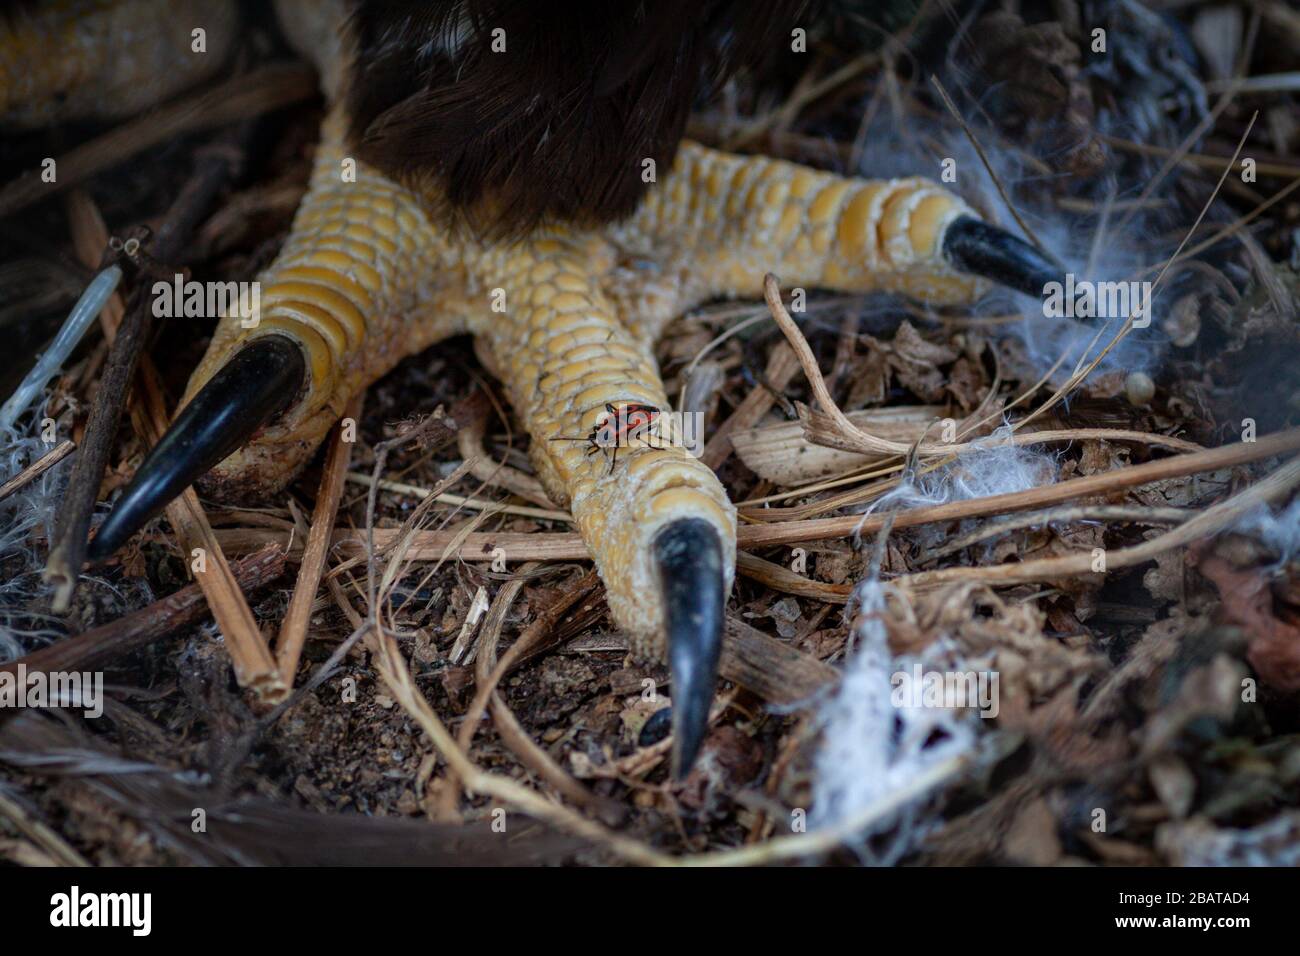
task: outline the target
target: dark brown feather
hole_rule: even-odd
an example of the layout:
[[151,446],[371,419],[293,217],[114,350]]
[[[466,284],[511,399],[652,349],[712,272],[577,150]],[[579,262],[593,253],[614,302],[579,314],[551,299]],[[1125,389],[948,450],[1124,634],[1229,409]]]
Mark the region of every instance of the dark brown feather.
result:
[[[643,160],[652,158],[660,175],[670,166],[692,105],[740,67],[768,56],[791,55],[791,30],[806,23],[810,0],[663,0],[657,3],[616,0],[442,0],[388,3],[358,0],[349,23],[357,52],[348,88],[351,135],[360,157],[415,187],[430,180],[440,186],[452,210],[479,232],[515,236],[548,220],[595,224],[629,215],[644,191]],[[493,52],[494,31],[504,30],[506,52]]]

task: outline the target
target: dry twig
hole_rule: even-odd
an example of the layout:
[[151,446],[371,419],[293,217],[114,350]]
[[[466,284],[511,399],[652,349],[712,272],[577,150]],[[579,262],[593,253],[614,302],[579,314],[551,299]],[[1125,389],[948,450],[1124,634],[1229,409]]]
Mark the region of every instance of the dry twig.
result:
[[[199,584],[191,584],[163,599],[102,626],[65,639],[0,666],[0,672],[16,673],[20,663],[29,672],[78,672],[98,669],[173,632],[192,625],[203,618],[208,608],[207,596]],[[252,593],[278,578],[283,572],[285,565],[283,554],[274,544],[234,563],[231,568],[232,578],[241,591]]]
[[24,487],[64,459],[77,447],[71,439],[65,439],[38,459],[30,464],[19,473],[0,486],[0,501]]
[[[292,686],[299,658],[307,637],[311,611],[324,569],[330,538],[340,503],[353,443],[343,440],[344,423],[340,422],[332,431],[312,519],[293,593],[280,628],[276,649],[277,659],[283,679],[287,685]],[[344,414],[344,420],[359,421],[364,397],[362,392],[350,402]]]
[[1104,569],[1099,572],[1096,566],[1097,558],[1091,552],[982,567],[957,567],[903,575],[895,581],[915,588],[929,587],[951,582],[976,580],[993,585],[1025,583],[1107,572],[1143,563],[1162,553],[1217,533],[1233,525],[1248,511],[1262,503],[1275,500],[1300,484],[1300,459],[1293,461],[1236,495],[1207,509],[1175,529],[1141,544],[1104,553]]
[[[277,703],[287,692],[272,657],[192,487],[168,506],[165,512],[187,555],[202,547],[208,569],[197,578],[225,640],[240,687],[251,687],[259,705]],[[130,409],[133,428],[149,447],[160,439],[169,421],[157,372],[147,355],[139,363],[138,388]],[[109,237],[93,203],[74,203],[73,230],[80,255],[96,258]],[[111,340],[117,329],[113,323],[123,315],[122,300],[116,292],[102,314],[106,337]]]

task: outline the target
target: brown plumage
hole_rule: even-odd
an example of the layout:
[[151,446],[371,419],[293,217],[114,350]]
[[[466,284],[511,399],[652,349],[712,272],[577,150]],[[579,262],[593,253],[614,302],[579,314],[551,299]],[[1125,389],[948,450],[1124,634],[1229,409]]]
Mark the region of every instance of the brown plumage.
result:
[[584,0],[558,4],[544,0],[444,0],[390,3],[357,0],[349,24],[357,52],[346,89],[351,136],[363,160],[416,189],[432,178],[452,209],[482,234],[518,236],[546,222],[565,221],[591,226],[631,215],[644,193],[643,162],[649,157],[660,171],[669,170],[692,105],[741,67],[790,49],[791,31],[803,22],[811,0],[771,0],[760,5],[739,0],[663,0],[655,3]]

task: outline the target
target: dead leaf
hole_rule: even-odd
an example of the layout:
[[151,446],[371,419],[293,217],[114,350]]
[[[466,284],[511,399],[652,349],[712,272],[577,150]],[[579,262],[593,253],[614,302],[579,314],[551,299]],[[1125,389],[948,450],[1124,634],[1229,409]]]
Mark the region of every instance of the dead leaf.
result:
[[1246,631],[1250,641],[1247,659],[1265,684],[1287,692],[1300,691],[1300,629],[1276,617],[1272,612],[1272,595],[1267,576],[1257,568],[1238,569],[1217,554],[1200,560],[1199,571],[1216,585],[1223,602],[1223,612],[1228,619]]
[[1062,846],[1056,832],[1056,818],[1045,800],[1040,797],[1025,805],[1016,816],[1003,843],[1003,851],[1012,862],[1033,866],[1048,866],[1056,863],[1062,854]]

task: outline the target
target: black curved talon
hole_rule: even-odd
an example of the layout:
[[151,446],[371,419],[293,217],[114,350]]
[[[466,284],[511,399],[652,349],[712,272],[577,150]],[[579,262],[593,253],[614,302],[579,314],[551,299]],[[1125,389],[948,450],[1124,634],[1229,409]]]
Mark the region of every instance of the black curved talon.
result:
[[88,547],[88,559],[93,563],[109,557],[135,532],[154,517],[189,485],[245,443],[251,436],[290,405],[298,397],[307,373],[303,350],[285,336],[271,335],[259,338],[241,350],[215,374],[183,410],[145,460]]
[[658,573],[664,607],[666,638],[672,683],[673,777],[679,780],[688,775],[705,737],[721,649],[725,607],[722,543],[713,525],[697,517],[672,521],[654,536],[653,556]]
[[638,737],[637,745],[643,748],[653,746],[669,736],[671,732],[672,708],[668,706],[656,711],[644,724]]
[[1045,284],[1064,281],[1062,270],[1033,246],[1005,230],[969,216],[962,216],[953,221],[947,229],[943,241],[943,253],[950,263],[960,271],[981,276],[1031,296],[1042,298]]

